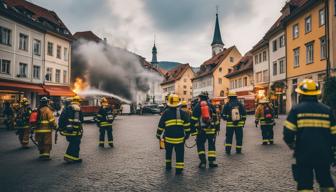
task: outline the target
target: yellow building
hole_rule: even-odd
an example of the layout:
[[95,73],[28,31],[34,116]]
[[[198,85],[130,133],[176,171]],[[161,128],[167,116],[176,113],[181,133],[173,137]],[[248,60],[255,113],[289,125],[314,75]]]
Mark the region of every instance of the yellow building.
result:
[[194,76],[194,73],[192,69],[189,64],[182,64],[179,66],[169,71],[165,74],[165,80],[161,83],[161,87],[163,91],[163,99],[169,94],[174,93],[180,96],[182,101],[191,101],[192,97],[192,84],[191,80]]
[[325,76],[326,62],[326,55],[327,51],[326,47],[325,30],[325,13],[323,1],[294,1],[292,0],[287,3],[283,10],[290,12],[289,16],[285,18],[284,22],[286,27],[286,38],[287,45],[286,49],[287,61],[287,87],[288,87],[286,96],[287,98],[287,108],[289,108],[298,102],[298,96],[295,91],[298,82],[299,82],[306,78],[309,78],[322,83]]

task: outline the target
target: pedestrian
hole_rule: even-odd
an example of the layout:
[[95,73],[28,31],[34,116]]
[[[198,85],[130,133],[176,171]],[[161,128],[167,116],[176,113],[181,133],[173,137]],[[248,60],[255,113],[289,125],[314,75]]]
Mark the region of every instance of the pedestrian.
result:
[[112,124],[114,120],[113,110],[110,106],[107,99],[104,97],[100,100],[101,106],[98,112],[95,117],[95,120],[99,129],[100,134],[99,137],[99,147],[104,147],[105,139],[105,133],[107,133],[108,141],[108,145],[113,148],[114,147],[113,140],[113,134]]
[[274,115],[274,111],[271,105],[270,104],[269,100],[265,98],[259,101],[259,104],[256,110],[255,115],[255,123],[257,128],[259,123],[260,123],[260,126],[262,134],[262,145],[273,144],[274,144],[274,134],[273,127],[275,126]]
[[299,94],[299,104],[293,107],[290,111],[284,126],[284,140],[290,149],[294,150],[294,156],[297,162],[292,167],[294,178],[297,183],[297,189],[300,191],[313,191],[314,175],[320,186],[320,191],[331,192],[335,191],[335,187],[330,172],[330,165],[335,164],[336,144],[336,120],[332,111],[329,107],[318,102],[318,97],[321,93],[319,85],[312,80],[306,79],[299,83],[295,91]]
[[29,108],[29,103],[28,99],[24,97],[24,98],[21,99],[19,103],[20,103],[17,110],[15,120],[15,127],[17,130],[16,134],[18,135],[18,138],[21,144],[22,148],[26,149],[28,148],[30,131],[30,125],[29,121],[30,115],[32,111],[30,107]]
[[166,158],[166,170],[169,171],[172,169],[172,155],[173,149],[175,149],[176,157],[176,167],[175,165],[176,170],[175,175],[181,175],[184,168],[184,148],[185,140],[189,139],[190,131],[190,123],[188,115],[185,111],[181,110],[179,106],[181,104],[179,96],[175,94],[170,94],[167,103],[168,107],[163,113],[160,119],[157,131],[156,137],[160,140],[163,133],[164,144],[165,142]]
[[40,105],[37,111],[38,120],[37,121],[36,129],[34,130],[35,134],[35,139],[38,145],[39,152],[40,154],[39,158],[43,160],[50,160],[50,152],[52,148],[52,130],[57,128],[55,117],[52,110],[51,109],[48,104],[49,100],[47,97],[42,97],[40,100]]
[[200,161],[199,168],[206,168],[206,163],[205,144],[208,140],[208,156],[209,166],[211,169],[219,166],[215,163],[216,159],[216,148],[215,144],[216,140],[216,133],[219,132],[220,127],[219,126],[219,120],[216,115],[215,108],[209,103],[208,98],[209,100],[207,92],[202,92],[199,96],[200,101],[197,103],[193,109],[191,120],[192,135],[196,135],[196,139],[197,149]]
[[239,102],[237,98],[237,94],[234,92],[229,92],[228,96],[229,100],[227,104],[224,107],[221,114],[223,120],[227,121],[226,126],[226,131],[225,150],[226,154],[230,155],[232,146],[233,137],[234,133],[236,137],[236,153],[241,155],[243,143],[243,128],[245,124],[246,118],[246,111],[242,103]]
[[80,104],[80,96],[76,96],[72,98],[71,103],[70,105],[63,109],[62,113],[59,119],[59,130],[61,131],[61,135],[65,136],[67,140],[69,143],[68,147],[64,156],[64,161],[67,163],[80,163],[83,161],[82,160],[79,156],[80,146],[81,140],[83,133],[83,115],[81,111]]
[[14,116],[14,112],[9,102],[7,100],[4,104],[4,109],[3,113],[5,118],[5,123],[7,130],[12,130],[14,128],[14,124],[13,120]]

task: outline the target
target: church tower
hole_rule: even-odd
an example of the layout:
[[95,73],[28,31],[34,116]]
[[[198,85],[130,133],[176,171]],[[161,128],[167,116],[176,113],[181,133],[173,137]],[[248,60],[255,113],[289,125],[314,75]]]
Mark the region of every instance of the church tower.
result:
[[216,19],[215,28],[214,33],[213,40],[211,44],[212,50],[212,54],[213,56],[223,51],[224,47],[224,44],[222,40],[220,29],[218,17],[218,8],[217,6]]
[[152,65],[157,66],[158,63],[157,58],[157,49],[155,43],[155,37],[154,39],[154,44],[152,50],[152,62],[151,60]]

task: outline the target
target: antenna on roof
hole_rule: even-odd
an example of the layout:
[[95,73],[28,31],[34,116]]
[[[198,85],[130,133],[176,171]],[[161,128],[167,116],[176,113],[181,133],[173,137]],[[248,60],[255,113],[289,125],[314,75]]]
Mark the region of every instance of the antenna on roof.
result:
[[216,5],[216,13],[218,16],[219,9],[219,5]]
[[154,32],[154,45],[156,42],[156,34]]

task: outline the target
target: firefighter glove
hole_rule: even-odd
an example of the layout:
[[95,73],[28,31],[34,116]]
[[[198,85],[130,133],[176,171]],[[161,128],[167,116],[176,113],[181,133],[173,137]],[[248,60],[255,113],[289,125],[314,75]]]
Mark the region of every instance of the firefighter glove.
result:
[[161,136],[157,134],[156,137],[156,138],[160,140],[161,138]]

